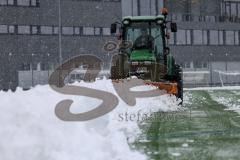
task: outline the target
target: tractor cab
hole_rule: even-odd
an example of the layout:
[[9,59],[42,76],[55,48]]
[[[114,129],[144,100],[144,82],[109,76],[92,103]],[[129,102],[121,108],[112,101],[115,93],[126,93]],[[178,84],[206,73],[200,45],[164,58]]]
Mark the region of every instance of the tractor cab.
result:
[[[130,48],[127,51],[130,57],[130,61],[134,63],[135,62],[142,62],[146,61],[150,62],[154,62],[158,59],[162,59],[163,60],[165,41],[164,27],[162,25],[164,17],[160,16],[156,17],[151,16],[147,17],[146,16],[140,17],[142,16],[138,17],[126,17],[123,19],[122,36],[122,40],[128,42],[132,44]],[[160,23],[162,24],[157,24]]]
[[[172,32],[177,32],[177,27],[176,23],[171,22],[167,21],[167,10],[163,9],[162,15],[154,16],[132,16],[124,17],[121,23],[119,22],[113,23],[111,26],[111,33],[115,35],[119,28],[119,39],[121,43],[118,55],[114,57],[113,63],[111,67],[111,79],[123,79],[128,77],[135,76],[146,81],[151,82],[158,85],[168,85],[178,87],[174,90],[178,93],[172,93],[182,98],[182,72],[180,66],[175,63],[174,57],[170,54],[170,50],[167,46],[167,41],[169,37],[168,33],[168,23],[170,22],[170,28]],[[118,29],[118,24],[120,26]]]
[[[169,53],[169,49],[166,42],[167,40],[167,27],[166,12],[165,14],[156,16],[132,16],[124,17],[121,23],[120,33],[120,37],[123,44],[131,44],[126,47],[120,48],[120,54],[126,55],[127,60],[130,64],[128,69],[125,64],[125,69],[130,71],[127,76],[135,76],[139,77],[143,79],[149,79],[153,80],[158,81],[165,76],[167,72],[172,73],[173,71],[171,65],[174,65],[175,62],[173,58]],[[111,32],[112,34],[116,33],[117,29],[117,24],[119,23],[115,23],[111,25]],[[161,68],[161,72],[157,75],[152,73],[157,64],[159,69]],[[171,23],[171,31],[176,33],[177,29],[176,23]]]

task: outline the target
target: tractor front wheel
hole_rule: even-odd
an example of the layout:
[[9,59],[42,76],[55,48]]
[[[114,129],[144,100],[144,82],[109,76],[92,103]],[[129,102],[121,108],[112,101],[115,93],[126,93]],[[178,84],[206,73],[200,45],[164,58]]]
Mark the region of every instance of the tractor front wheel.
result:
[[121,79],[120,73],[119,72],[119,68],[116,66],[112,66],[111,69],[110,73],[111,71],[111,77],[110,75],[111,79],[116,80],[117,79]]
[[183,77],[182,73],[183,75],[181,67],[178,65],[175,66],[176,70],[175,69],[176,73],[176,80],[178,87],[178,92],[177,97],[182,100],[181,105],[183,102],[183,78],[181,77]]

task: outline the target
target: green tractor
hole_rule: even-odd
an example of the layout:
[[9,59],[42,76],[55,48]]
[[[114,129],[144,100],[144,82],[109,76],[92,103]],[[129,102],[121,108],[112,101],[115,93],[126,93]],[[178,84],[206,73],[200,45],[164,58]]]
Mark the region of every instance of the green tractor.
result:
[[[182,70],[180,66],[175,63],[174,57],[170,54],[170,50],[167,46],[167,42],[169,35],[167,34],[168,26],[168,21],[166,20],[167,12],[166,12],[161,15],[155,16],[132,16],[124,17],[121,23],[117,22],[111,25],[111,33],[116,34],[118,30],[120,43],[119,51],[117,55],[113,57],[113,61],[111,67],[111,79],[115,80],[124,79],[133,76],[135,76],[141,79],[145,80],[146,83],[156,86],[160,89],[166,90],[170,94],[175,94],[178,98],[183,99],[183,91],[182,74]],[[176,23],[171,22],[170,24],[171,32],[177,32],[177,27]],[[119,24],[122,27],[118,27]]]

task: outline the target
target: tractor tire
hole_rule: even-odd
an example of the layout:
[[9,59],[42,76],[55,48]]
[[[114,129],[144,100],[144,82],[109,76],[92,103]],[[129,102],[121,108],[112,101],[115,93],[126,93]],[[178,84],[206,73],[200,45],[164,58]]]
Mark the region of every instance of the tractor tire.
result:
[[110,75],[111,79],[124,79],[128,76],[128,72],[129,68],[125,68],[128,67],[126,63],[125,64],[126,60],[126,56],[122,54],[118,55],[115,55],[114,60],[114,64],[115,65],[111,66],[111,72],[110,70],[111,76]]
[[111,78],[113,80],[115,80],[120,79],[119,68],[116,67],[118,66],[112,66],[111,69],[110,73],[111,73],[110,79]]
[[180,104],[181,106],[183,102],[183,80],[182,76],[183,78],[182,71],[182,70],[180,66],[178,65],[176,65],[175,68],[176,76],[176,80],[178,87],[178,91],[177,98],[181,99],[182,101]]

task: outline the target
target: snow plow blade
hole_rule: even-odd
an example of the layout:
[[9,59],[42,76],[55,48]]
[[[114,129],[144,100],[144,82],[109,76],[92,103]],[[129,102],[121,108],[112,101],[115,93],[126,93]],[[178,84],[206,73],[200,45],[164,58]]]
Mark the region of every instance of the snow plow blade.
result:
[[146,80],[145,84],[150,85],[157,87],[161,90],[166,90],[168,94],[170,94],[177,95],[178,93],[178,84],[176,83],[159,82],[147,82]]

